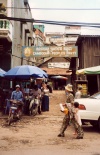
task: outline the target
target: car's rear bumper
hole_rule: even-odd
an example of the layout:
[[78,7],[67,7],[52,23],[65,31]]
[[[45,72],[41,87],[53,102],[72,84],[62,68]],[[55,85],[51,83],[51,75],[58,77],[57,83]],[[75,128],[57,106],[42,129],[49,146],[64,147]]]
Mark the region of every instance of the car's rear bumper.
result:
[[100,113],[96,112],[93,112],[84,110],[80,110],[80,115],[82,120],[91,120],[98,121],[99,116],[100,118]]

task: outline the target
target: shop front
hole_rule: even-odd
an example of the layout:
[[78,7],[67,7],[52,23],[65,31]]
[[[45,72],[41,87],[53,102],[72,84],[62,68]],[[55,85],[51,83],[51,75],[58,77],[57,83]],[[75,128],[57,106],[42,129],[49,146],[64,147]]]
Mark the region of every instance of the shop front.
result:
[[93,67],[82,69],[76,71],[77,76],[77,80],[78,78],[80,82],[81,80],[86,81],[88,82],[86,82],[87,84],[86,85],[87,89],[86,87],[87,91],[87,93],[91,95],[93,95],[93,94],[98,92],[99,90],[100,92],[100,66],[96,66],[94,67]]
[[67,83],[71,83],[71,75],[72,73],[67,70],[63,68],[40,68],[43,70],[48,74],[48,81],[53,84],[52,85],[53,90],[64,90],[64,89],[67,84]]

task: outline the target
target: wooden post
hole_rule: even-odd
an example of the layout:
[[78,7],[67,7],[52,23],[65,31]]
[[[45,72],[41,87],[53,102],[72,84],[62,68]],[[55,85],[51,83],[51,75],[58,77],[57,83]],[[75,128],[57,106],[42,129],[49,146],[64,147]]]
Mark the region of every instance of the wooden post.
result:
[[99,73],[97,76],[97,79],[98,91],[100,91],[100,84]]

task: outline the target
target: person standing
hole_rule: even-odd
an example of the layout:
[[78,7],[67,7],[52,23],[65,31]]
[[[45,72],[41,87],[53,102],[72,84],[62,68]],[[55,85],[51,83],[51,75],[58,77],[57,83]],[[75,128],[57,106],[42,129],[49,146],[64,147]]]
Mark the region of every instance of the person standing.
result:
[[65,110],[66,109],[68,108],[68,112],[66,112],[64,118],[63,117],[63,122],[61,127],[60,132],[58,135],[58,137],[64,137],[65,136],[64,133],[67,128],[70,122],[71,123],[73,124],[76,131],[77,131],[77,135],[76,139],[83,139],[83,135],[84,135],[83,131],[81,127],[78,123],[75,118],[74,109],[74,105],[73,107],[74,103],[74,97],[72,93],[73,92],[72,87],[71,83],[70,85],[69,83],[65,88],[66,93],[67,97],[66,103],[64,105],[66,106]]
[[41,109],[44,113],[44,111],[49,111],[49,92],[50,94],[48,87],[47,89],[47,85],[48,84],[44,83],[42,85],[42,104]]
[[6,100],[5,101],[6,103],[5,114],[8,114],[9,112],[9,108],[10,110],[11,105],[10,101],[12,92],[13,91],[12,88],[10,88],[6,95]]
[[75,94],[75,99],[77,99],[81,98],[82,94],[82,86],[79,86],[77,92]]
[[3,113],[4,105],[5,97],[4,93],[3,88],[0,87],[0,109]]
[[25,96],[29,96],[30,90],[30,85],[28,83],[25,89],[24,87],[24,94]]
[[[81,128],[82,128],[82,123],[79,110],[79,103],[78,102],[74,102],[74,113],[75,119],[78,123]],[[77,135],[77,132],[76,129],[74,135]]]

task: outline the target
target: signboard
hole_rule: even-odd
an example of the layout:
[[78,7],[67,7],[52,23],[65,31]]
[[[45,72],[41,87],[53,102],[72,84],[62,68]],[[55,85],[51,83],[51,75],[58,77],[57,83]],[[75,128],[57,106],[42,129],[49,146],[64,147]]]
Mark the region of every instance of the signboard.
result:
[[32,47],[24,46],[22,48],[22,57],[78,57],[78,50],[77,46],[36,46]]
[[48,68],[69,68],[70,62],[51,62],[49,63],[48,64]]

